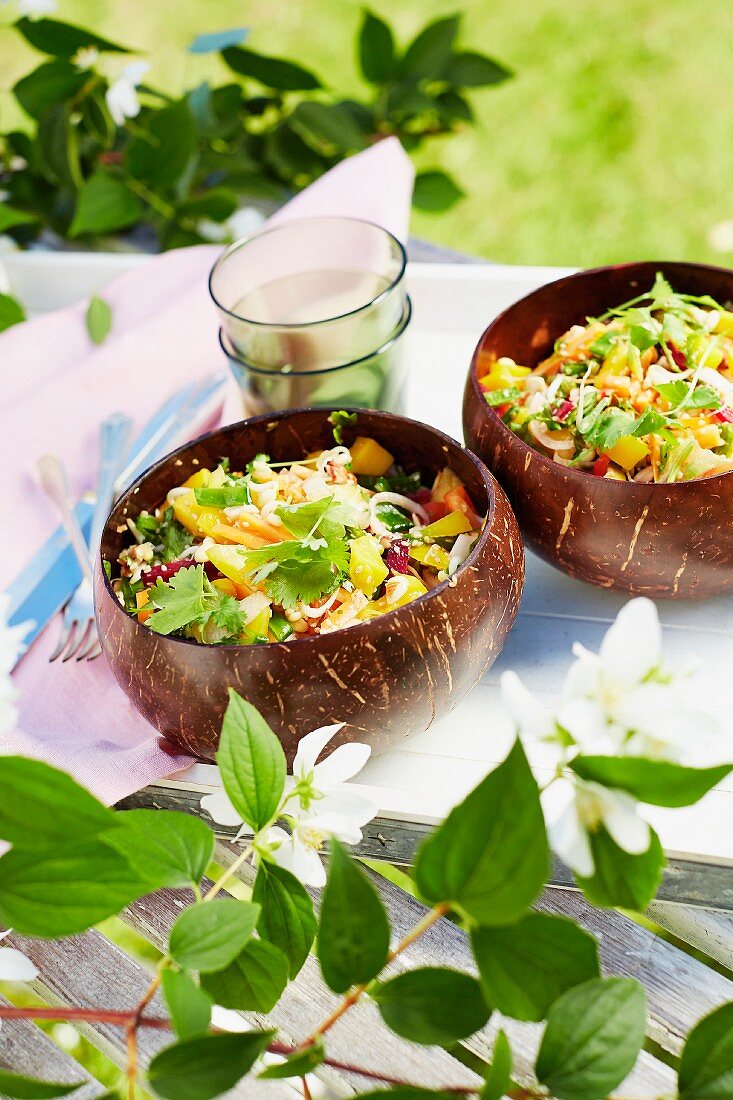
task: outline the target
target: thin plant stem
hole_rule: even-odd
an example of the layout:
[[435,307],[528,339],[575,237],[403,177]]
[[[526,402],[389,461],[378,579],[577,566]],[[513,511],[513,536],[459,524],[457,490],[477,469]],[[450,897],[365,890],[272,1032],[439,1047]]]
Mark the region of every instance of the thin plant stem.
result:
[[252,853],[253,849],[252,845],[248,844],[230,866],[225,870],[221,876],[208,892],[203,896],[203,902],[205,903],[213,899],[244,864]]

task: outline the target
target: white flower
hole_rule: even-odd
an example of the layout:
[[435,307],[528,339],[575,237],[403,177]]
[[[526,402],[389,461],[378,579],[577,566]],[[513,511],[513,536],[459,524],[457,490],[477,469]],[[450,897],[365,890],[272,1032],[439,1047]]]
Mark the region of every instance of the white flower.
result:
[[[38,975],[38,970],[33,962],[17,949],[9,947],[0,947],[0,981],[17,982],[30,982]],[[12,928],[0,934],[0,942],[11,934]]]
[[11,681],[10,674],[19,656],[24,650],[23,640],[30,628],[31,623],[23,623],[13,627],[7,626],[7,620],[10,598],[5,594],[0,594],[0,735],[8,731],[15,723],[17,716],[15,704],[17,692]]
[[140,104],[136,90],[143,77],[150,70],[150,65],[143,61],[134,61],[127,65],[120,76],[108,88],[106,94],[106,103],[114,122],[118,125],[123,125],[126,118],[134,118],[139,114]]
[[84,70],[88,70],[93,68],[99,60],[100,55],[98,49],[92,45],[85,47],[80,47],[76,52],[72,58],[72,62],[77,69]]
[[548,829],[551,846],[558,856],[581,877],[590,877],[594,871],[594,863],[589,835],[604,826],[617,845],[625,851],[637,855],[648,850],[651,838],[649,824],[638,815],[636,801],[624,791],[608,788],[599,784],[576,779],[559,781],[547,789],[542,796],[543,806],[551,821]]
[[501,675],[500,683],[503,705],[513,720],[519,734],[530,741],[557,742],[559,732],[553,716],[549,710],[541,705],[515,672],[509,670]]
[[264,223],[265,217],[262,212],[251,206],[245,206],[235,211],[229,218],[222,222],[216,222],[208,218],[199,219],[197,223],[197,230],[200,236],[207,240],[215,243],[232,240],[255,233]]
[[58,5],[56,0],[18,0],[18,10],[20,15],[33,19],[37,19],[54,13],[57,9]]

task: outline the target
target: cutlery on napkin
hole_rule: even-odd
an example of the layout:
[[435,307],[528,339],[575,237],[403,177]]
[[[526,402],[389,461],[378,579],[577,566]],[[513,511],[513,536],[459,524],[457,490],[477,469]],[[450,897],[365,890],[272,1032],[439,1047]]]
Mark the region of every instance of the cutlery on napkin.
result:
[[[0,335],[0,351],[7,387],[0,416],[0,437],[5,441],[4,498],[8,513],[13,515],[13,538],[0,541],[0,577],[10,579],[36,554],[54,530],[55,519],[35,475],[35,460],[45,452],[62,454],[75,500],[90,488],[95,468],[94,445],[98,422],[118,408],[140,423],[177,387],[201,381],[205,375],[223,369],[217,338],[218,321],[207,291],[207,275],[220,248],[199,246],[161,254],[113,282],[103,293],[112,310],[112,331],[101,346],[90,345],[84,322],[85,303],[15,326]],[[20,695],[18,728],[7,736],[5,749],[43,759],[70,772],[109,804],[191,762],[187,756],[171,757],[159,747],[156,731],[130,706],[104,661],[72,663],[72,667],[46,663],[56,640],[52,629],[40,635],[13,674]],[[380,223],[404,241],[407,236],[414,168],[396,139],[390,137],[339,164],[275,215],[275,220],[330,214],[359,217]],[[224,421],[241,418],[240,396],[231,383]]]

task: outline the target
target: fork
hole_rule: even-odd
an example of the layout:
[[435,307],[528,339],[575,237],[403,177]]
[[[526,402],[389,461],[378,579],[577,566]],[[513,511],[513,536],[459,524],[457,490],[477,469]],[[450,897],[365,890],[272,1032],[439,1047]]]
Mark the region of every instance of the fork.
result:
[[[112,502],[115,480],[121,463],[132,424],[131,418],[117,412],[101,423],[99,436],[100,458],[96,498],[89,539],[89,550],[92,560],[98,549],[104,525]],[[49,658],[50,662],[60,659],[65,662],[76,656],[77,661],[85,659],[93,660],[102,654],[96,630],[91,572],[90,567],[83,570],[82,580],[65,608],[62,633],[57,646]]]

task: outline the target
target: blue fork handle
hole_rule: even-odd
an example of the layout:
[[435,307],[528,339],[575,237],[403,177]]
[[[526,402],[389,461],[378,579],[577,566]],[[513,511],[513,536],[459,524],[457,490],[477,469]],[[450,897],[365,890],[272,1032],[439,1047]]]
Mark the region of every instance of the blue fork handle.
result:
[[114,413],[101,423],[99,431],[99,448],[100,452],[96,498],[90,533],[89,544],[91,555],[93,560],[100,543],[103,529],[112,503],[115,481],[124,460],[128,440],[133,422],[129,417],[121,413]]

